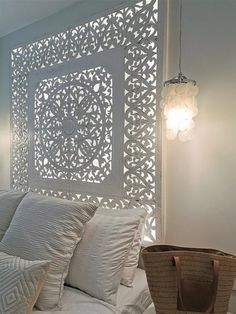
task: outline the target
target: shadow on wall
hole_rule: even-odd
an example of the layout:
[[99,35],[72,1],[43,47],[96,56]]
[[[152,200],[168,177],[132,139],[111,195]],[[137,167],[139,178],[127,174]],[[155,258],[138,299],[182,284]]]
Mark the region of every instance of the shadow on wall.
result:
[[0,175],[1,173],[0,180],[0,189],[8,189],[10,184],[9,183],[10,181],[8,168],[10,163],[10,149],[11,137],[9,132],[5,131],[0,131]]

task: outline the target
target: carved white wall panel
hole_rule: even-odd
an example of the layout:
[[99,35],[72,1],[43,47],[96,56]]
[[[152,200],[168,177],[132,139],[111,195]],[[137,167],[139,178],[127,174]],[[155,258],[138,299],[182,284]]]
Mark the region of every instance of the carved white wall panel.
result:
[[83,24],[15,49],[12,52],[12,163],[12,187],[16,189],[31,190],[50,195],[78,200],[92,201],[104,206],[116,208],[130,206],[145,205],[148,209],[148,218],[146,228],[146,239],[153,241],[159,239],[161,235],[160,188],[160,114],[157,104],[157,91],[160,85],[161,69],[158,29],[158,0],[144,0],[95,18]]

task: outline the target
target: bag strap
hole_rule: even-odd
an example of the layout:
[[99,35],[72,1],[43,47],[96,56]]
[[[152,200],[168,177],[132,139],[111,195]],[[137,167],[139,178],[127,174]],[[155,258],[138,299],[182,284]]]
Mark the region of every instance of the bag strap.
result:
[[217,294],[218,282],[219,278],[219,274],[220,264],[219,260],[213,260],[213,272],[214,270],[213,277],[212,289],[213,288],[212,294],[212,298],[211,303],[206,313],[211,313],[213,311],[216,300]]
[[181,275],[181,266],[180,257],[178,256],[174,256],[174,263],[176,267],[177,273],[176,271],[177,277],[177,284],[179,299],[182,307],[185,311],[184,301],[183,303],[183,297],[181,281],[182,276]]
[[[213,281],[212,285],[213,287],[212,294],[212,298],[209,307],[206,311],[205,313],[207,314],[212,313],[216,301],[218,282],[219,276],[219,272],[220,264],[218,260],[213,260]],[[183,300],[183,295],[181,281],[182,276],[181,275],[181,266],[180,257],[178,256],[174,256],[174,260],[177,272],[177,284],[179,296],[179,299],[181,303],[182,308],[186,311]]]

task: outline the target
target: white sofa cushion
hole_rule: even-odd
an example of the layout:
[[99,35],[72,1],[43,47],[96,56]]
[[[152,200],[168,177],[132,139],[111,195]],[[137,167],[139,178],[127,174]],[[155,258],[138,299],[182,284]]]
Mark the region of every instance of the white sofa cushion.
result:
[[25,195],[26,193],[24,192],[9,190],[10,191],[0,190],[0,242],[3,237],[6,231],[9,226],[16,209],[19,204]]
[[42,287],[45,281],[49,267],[50,261],[30,261],[24,260],[18,257],[8,255],[0,251],[0,313],[9,314],[17,313],[18,314],[30,314],[36,301]]
[[116,297],[122,274],[124,268],[124,264],[128,254],[131,245],[134,239],[135,232],[138,228],[140,221],[138,217],[112,215],[112,210],[108,209],[109,214],[105,214],[100,211],[94,215],[93,219],[90,220],[85,227],[83,238],[76,248],[71,261],[66,283],[71,286],[84,291],[94,297],[111,304],[116,304]]
[[0,250],[12,255],[20,256],[25,259],[34,260],[42,259],[51,260],[50,270],[45,284],[41,292],[37,301],[36,306],[41,310],[51,309],[60,305],[60,301],[63,293],[63,288],[64,280],[68,270],[69,263],[75,247],[81,238],[84,224],[92,217],[97,207],[92,204],[70,201],[51,197],[43,196],[33,193],[28,193],[24,198],[18,207],[9,227],[0,244]]

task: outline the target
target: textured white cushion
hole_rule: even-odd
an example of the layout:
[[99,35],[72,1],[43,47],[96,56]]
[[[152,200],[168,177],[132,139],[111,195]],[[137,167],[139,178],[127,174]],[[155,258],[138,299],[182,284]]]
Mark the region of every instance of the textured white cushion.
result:
[[134,276],[138,265],[140,249],[141,249],[141,241],[145,219],[147,214],[147,210],[138,206],[137,208],[127,208],[112,210],[111,208],[110,210],[103,208],[98,208],[97,213],[101,213],[104,215],[108,215],[114,217],[114,216],[119,217],[134,217],[140,220],[139,226],[135,232],[134,240],[129,250],[128,255],[125,262],[124,268],[121,279],[121,284],[122,284],[128,287],[132,287]]
[[20,256],[25,259],[33,260],[38,259],[52,260],[48,277],[35,306],[42,310],[49,309],[59,306],[63,291],[63,283],[68,270],[69,263],[75,247],[81,238],[83,227],[86,222],[92,217],[96,209],[96,205],[59,199],[51,197],[42,196],[34,193],[28,193],[24,198],[18,207],[9,227],[0,244],[0,250],[12,255]]
[[114,215],[103,214],[100,212],[95,214],[91,221],[87,223],[82,240],[76,248],[72,258],[66,283],[110,304],[115,304],[117,291],[119,286],[125,261],[134,238],[135,232],[140,224],[140,219],[136,217],[128,216],[123,217]]
[[8,255],[0,251],[0,313],[5,314],[30,314],[36,301],[40,291],[45,281],[49,267],[50,261],[30,261],[24,260],[18,257]]
[[16,191],[8,190],[10,191],[0,190],[0,242],[3,237],[6,231],[9,226],[16,209],[19,204],[25,195],[27,193],[23,192]]

